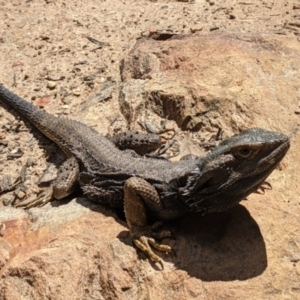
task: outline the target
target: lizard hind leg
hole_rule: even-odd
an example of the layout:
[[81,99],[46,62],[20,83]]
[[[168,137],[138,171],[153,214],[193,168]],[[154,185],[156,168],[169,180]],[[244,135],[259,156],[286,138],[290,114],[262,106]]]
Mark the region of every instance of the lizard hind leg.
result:
[[58,200],[60,200],[64,198],[73,193],[78,183],[79,170],[79,166],[77,161],[74,156],[72,156],[66,160],[59,168],[57,177],[54,182],[53,187],[53,197]]
[[147,207],[155,211],[159,211],[163,208],[158,194],[154,187],[142,178],[136,177],[131,177],[125,182],[124,191],[124,204],[126,220],[135,245],[141,250],[153,261],[162,264],[161,258],[153,252],[152,247],[163,252],[174,252],[170,246],[157,243],[155,239],[161,239],[167,237],[172,237],[172,232],[164,230],[159,230],[163,222],[158,222],[151,226],[148,225],[147,220]]
[[74,157],[70,157],[61,165],[58,170],[58,174],[54,182],[50,187],[45,190],[36,198],[30,201],[24,201],[16,205],[16,207],[23,207],[27,209],[34,207],[40,207],[53,200],[53,199],[60,200],[66,197],[72,193],[76,187],[78,182],[79,166],[77,161]]

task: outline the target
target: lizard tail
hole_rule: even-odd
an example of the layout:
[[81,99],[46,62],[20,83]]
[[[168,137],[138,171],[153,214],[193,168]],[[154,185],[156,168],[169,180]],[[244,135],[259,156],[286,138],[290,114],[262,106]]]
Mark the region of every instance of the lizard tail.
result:
[[35,125],[35,123],[41,120],[45,116],[46,112],[37,108],[37,107],[26,101],[6,88],[0,83],[0,102],[3,102],[7,104],[12,107],[18,112],[32,123]]

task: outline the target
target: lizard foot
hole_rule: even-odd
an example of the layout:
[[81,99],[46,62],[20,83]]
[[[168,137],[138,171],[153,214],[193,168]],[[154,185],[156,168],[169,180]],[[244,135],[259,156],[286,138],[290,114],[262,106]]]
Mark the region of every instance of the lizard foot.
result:
[[153,262],[158,262],[163,268],[163,265],[160,257],[153,252],[152,247],[160,251],[170,253],[176,253],[170,246],[162,244],[157,243],[155,239],[162,239],[167,237],[174,238],[172,232],[165,230],[159,230],[163,223],[161,222],[157,222],[151,226],[143,227],[137,227],[131,228],[131,234],[133,238],[133,241],[137,248],[144,252]]
[[34,207],[41,207],[52,200],[53,192],[52,188],[49,188],[41,193],[38,197],[32,200],[26,201],[26,200],[21,202],[14,206],[17,207],[22,207],[26,209],[28,209]]
[[260,194],[265,194],[265,190],[271,190],[272,188],[271,184],[269,182],[265,181],[264,181],[255,193]]

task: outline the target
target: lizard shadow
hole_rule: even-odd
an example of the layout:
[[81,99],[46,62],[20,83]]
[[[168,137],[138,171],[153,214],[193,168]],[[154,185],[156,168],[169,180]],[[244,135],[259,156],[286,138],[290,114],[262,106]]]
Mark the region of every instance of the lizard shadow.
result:
[[[176,240],[166,240],[162,242],[171,246],[176,252],[176,256],[165,254],[159,254],[164,261],[174,262],[175,268],[185,270],[190,276],[198,278],[204,281],[221,281],[244,280],[255,277],[263,273],[267,266],[267,258],[265,244],[258,225],[245,207],[241,205],[238,205],[227,212],[217,213],[213,213],[202,216],[199,214],[192,214],[178,222],[171,222],[168,226],[176,236]],[[123,243],[128,243],[128,238],[125,238],[124,233],[120,233],[118,237]],[[142,258],[145,255],[139,252]]]
[[[176,221],[167,223],[164,229],[170,229],[175,236],[177,240],[166,239],[161,243],[170,245],[177,255],[158,253],[163,261],[172,262],[177,269],[185,270],[190,276],[198,278],[204,281],[221,281],[246,280],[258,276],[263,273],[267,266],[267,257],[265,244],[258,225],[244,206],[239,204],[227,212],[215,213],[211,213],[203,216],[199,214],[192,214],[184,218],[180,221]],[[84,197],[80,197],[76,200],[81,205],[85,206],[94,211],[114,218],[121,225],[126,226],[125,218],[123,213],[123,209],[111,209],[102,205],[92,203]],[[128,230],[124,230],[119,233],[117,237],[122,243],[134,247]],[[149,259],[141,251],[137,250],[140,259]],[[57,202],[50,203],[53,205],[62,205],[67,203]],[[160,269],[156,264],[152,264],[154,268]]]
[[177,239],[174,247],[178,257],[174,260],[176,268],[186,270],[190,276],[197,277],[204,281],[220,281],[243,280],[255,277],[263,273],[267,266],[267,257],[265,244],[258,225],[245,207],[241,205],[238,205],[226,212],[209,214],[204,216],[200,216],[196,214],[190,216],[181,221],[176,233]]

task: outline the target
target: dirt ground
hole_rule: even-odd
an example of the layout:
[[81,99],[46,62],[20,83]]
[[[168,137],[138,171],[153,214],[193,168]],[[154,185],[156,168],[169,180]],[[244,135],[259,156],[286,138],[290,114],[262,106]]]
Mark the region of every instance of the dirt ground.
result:
[[[171,33],[211,32],[215,31],[232,32],[249,32],[272,33],[282,35],[298,35],[300,31],[300,5],[292,1],[224,1],[220,3],[212,1],[197,0],[188,2],[184,1],[89,1],[50,1],[0,1],[0,81],[20,95],[51,113],[81,120],[105,134],[113,130],[117,132],[126,128],[126,123],[118,111],[118,88],[120,84],[119,62],[125,57],[139,37],[157,31],[163,31]],[[36,167],[29,167],[25,185],[29,189],[20,192],[19,197],[23,198],[25,191],[29,196],[32,191],[37,193],[36,183],[47,166],[43,148],[32,140],[32,135],[22,121],[16,116],[0,106],[0,171],[2,176],[7,175],[14,180],[28,160]],[[46,146],[55,154],[57,147],[45,139]],[[6,195],[3,203],[8,203],[14,199],[14,195]],[[117,119],[112,130],[110,124],[116,119]],[[1,144],[1,139],[9,142],[5,145]],[[101,95],[97,97],[99,90]]]

